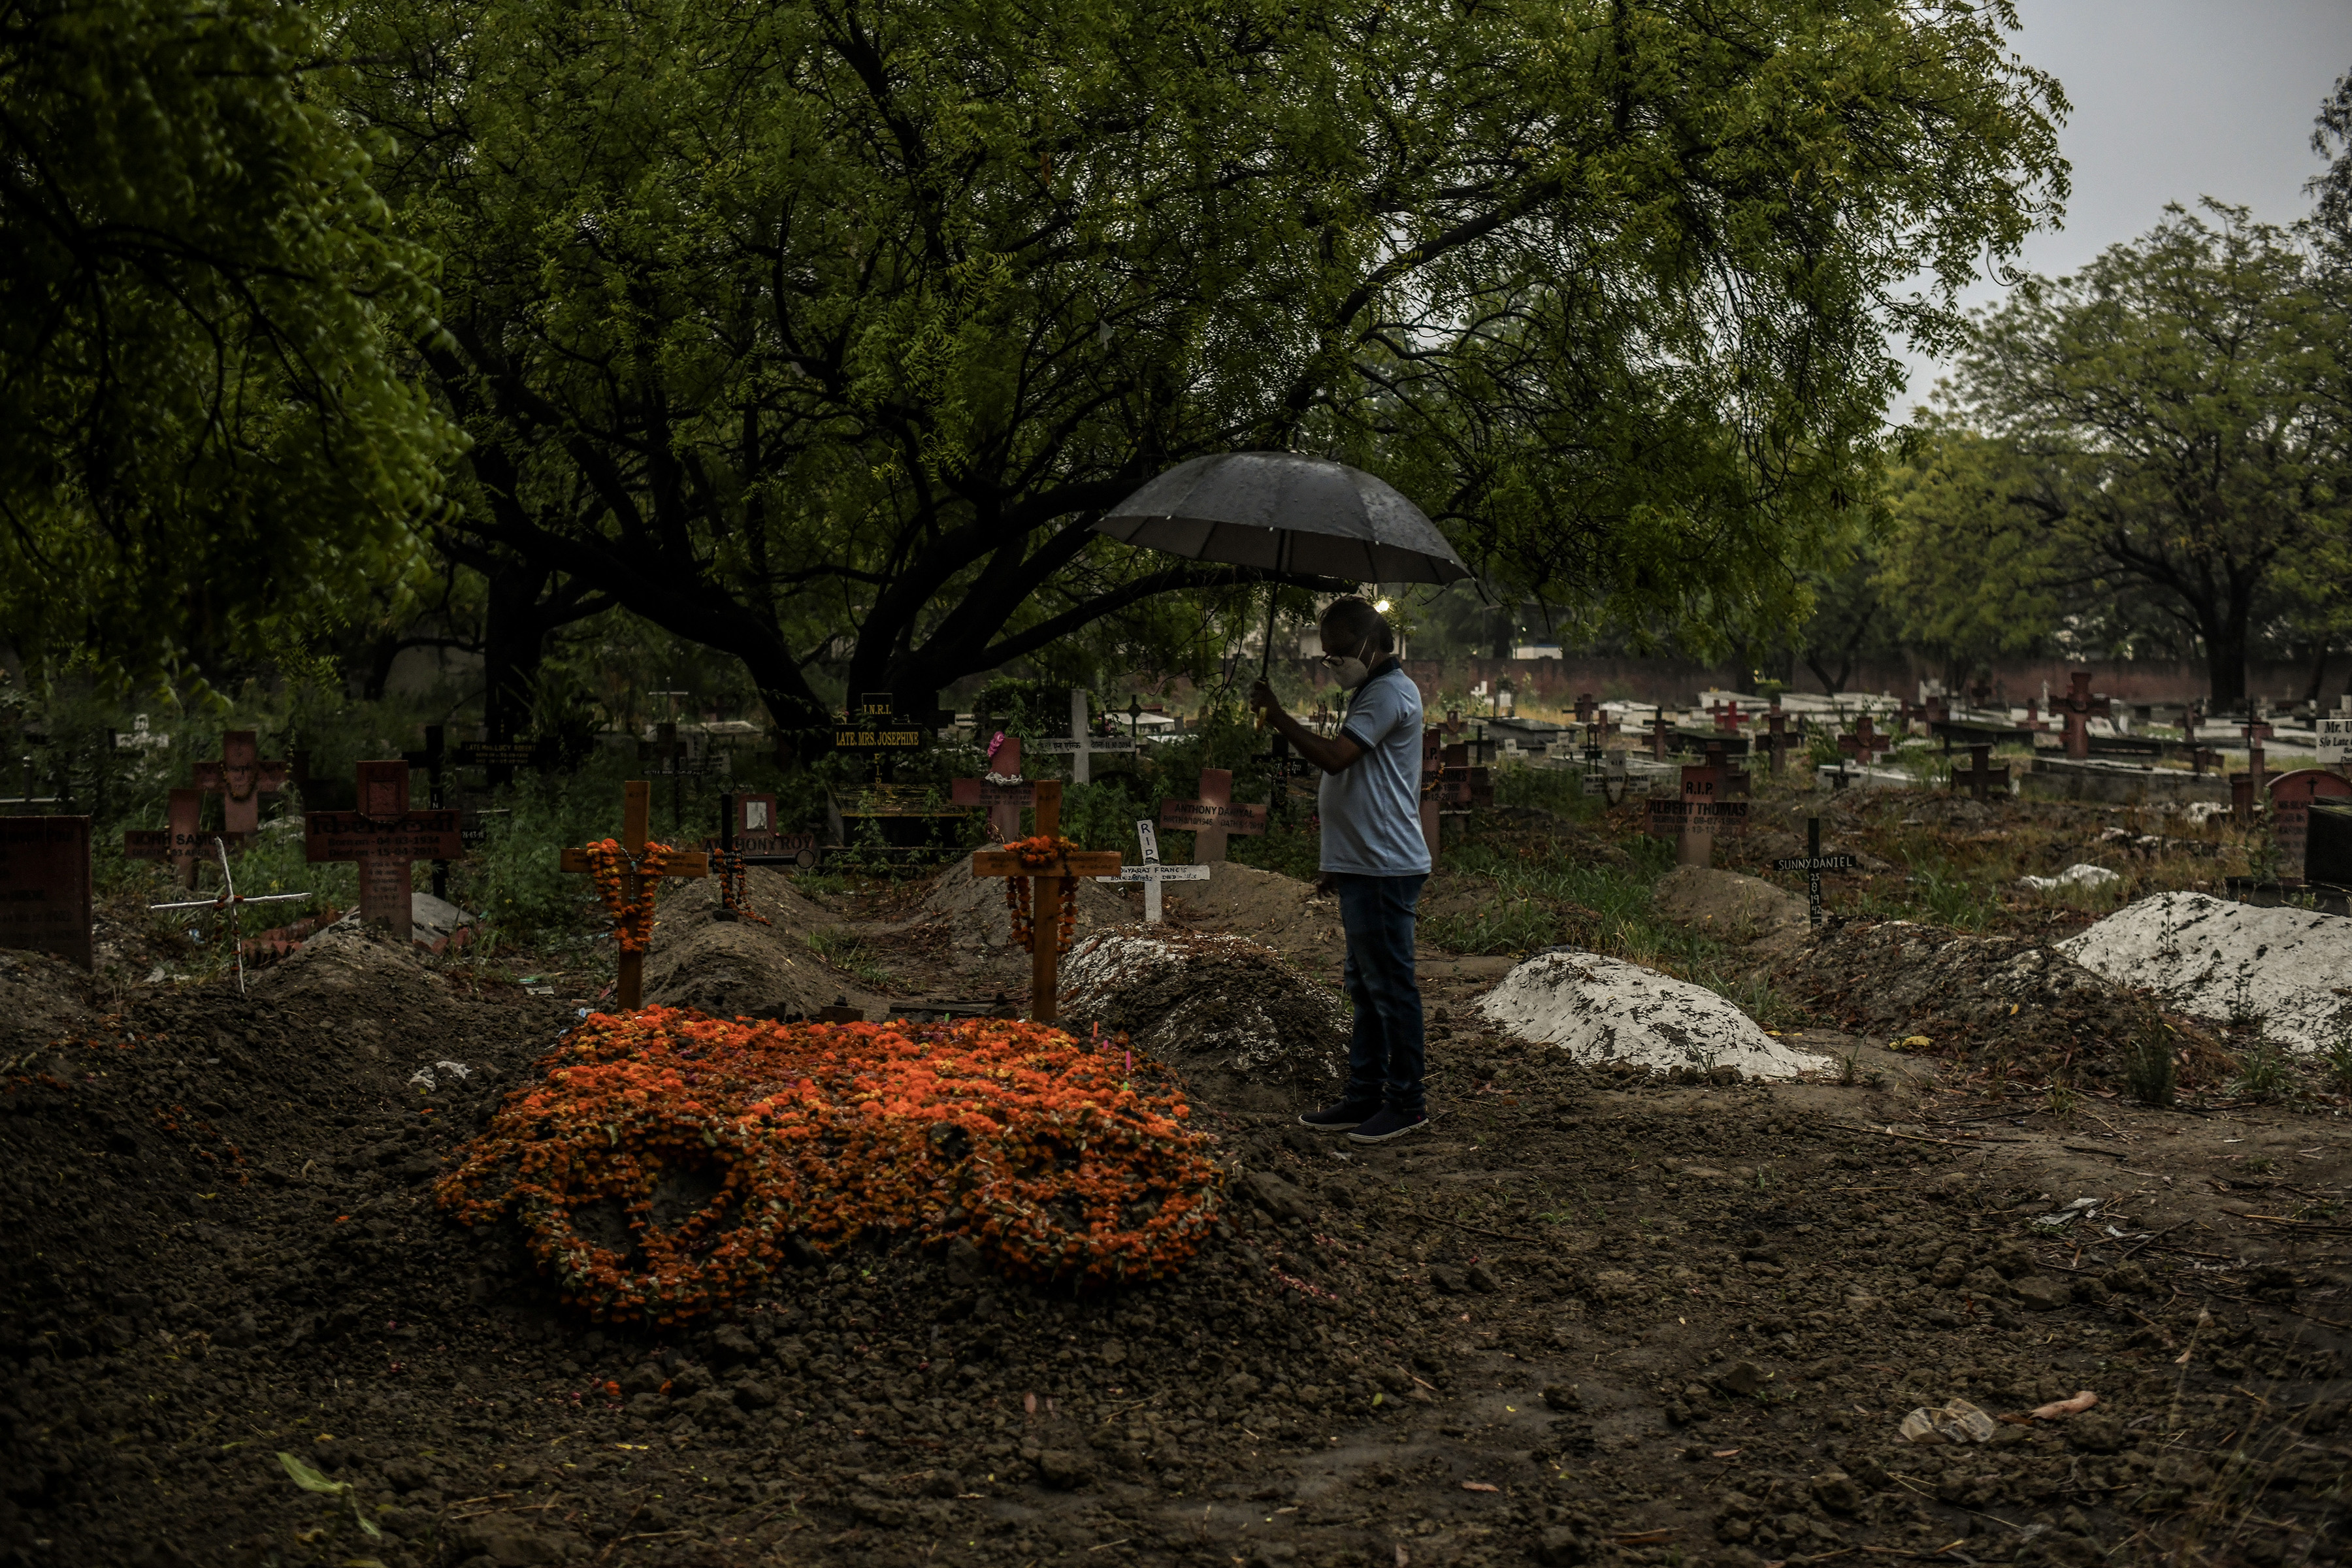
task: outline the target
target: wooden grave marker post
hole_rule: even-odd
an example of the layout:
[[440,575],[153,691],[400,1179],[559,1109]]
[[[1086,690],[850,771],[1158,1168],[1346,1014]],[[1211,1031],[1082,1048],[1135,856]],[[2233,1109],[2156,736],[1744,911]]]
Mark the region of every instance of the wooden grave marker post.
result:
[[1786,713],[1777,706],[1768,711],[1766,717],[1768,731],[1765,744],[1768,772],[1776,777],[1780,770],[1782,753],[1788,747],[1791,739],[1786,731]]
[[229,731],[224,734],[222,758],[194,763],[192,779],[198,790],[222,795],[224,837],[234,842],[247,841],[258,831],[260,795],[282,792],[286,784],[289,763],[284,760],[262,760],[259,755],[257,731]]
[[987,777],[950,780],[950,802],[956,805],[983,807],[988,813],[989,831],[995,842],[1009,842],[1020,837],[1020,813],[1035,805],[1035,784],[1020,779],[1023,760],[1021,738],[1008,735],[988,754]]
[[1738,734],[1743,730],[1744,721],[1736,700],[1721,705],[1712,710],[1712,724],[1717,731],[1728,734]]
[[1808,848],[1805,857],[1775,859],[1775,869],[1785,871],[1801,870],[1807,874],[1810,924],[1819,926],[1824,919],[1822,893],[1822,876],[1824,871],[1856,869],[1858,864],[1853,856],[1844,854],[1827,856],[1822,854],[1820,821],[1818,817],[1808,818]]
[[2107,697],[2092,695],[2089,690],[2091,671],[2078,670],[2071,673],[2069,692],[2052,705],[2064,716],[2065,731],[2064,742],[2065,755],[2072,760],[2086,760],[2090,757],[2088,722],[2093,716],[2106,717],[2112,710]]
[[125,858],[170,860],[174,880],[184,887],[194,886],[196,859],[205,837],[199,831],[204,791],[194,788],[170,790],[165,830],[125,830],[122,848]]
[[1746,792],[1747,778],[1713,759],[1705,764],[1682,766],[1679,797],[1670,799],[1653,797],[1648,804],[1649,832],[1654,836],[1676,837],[1676,864],[1706,866],[1711,862],[1714,836],[1718,826],[1744,826],[1748,809],[1747,801],[1728,798]]
[[[974,876],[1027,879],[1031,885],[1032,1021],[1051,1024],[1057,1016],[1061,900],[1065,885],[1079,879],[1118,876],[1122,868],[1118,852],[1069,850],[1048,862],[1034,865],[1011,849],[975,851],[971,861]],[[1034,784],[1036,838],[1057,837],[1062,781],[1047,780]]]
[[[658,877],[698,878],[710,873],[708,854],[665,847],[658,871],[646,869],[650,813],[650,782],[635,780],[625,782],[624,826],[618,842],[623,862],[618,868],[623,910],[634,910],[648,879]],[[620,922],[616,921],[616,943],[620,948],[615,990],[615,1005],[624,1011],[634,1011],[641,1005],[645,944],[649,944],[650,929],[645,934],[645,943],[631,949]],[[560,868],[566,872],[594,875],[595,858],[587,847],[565,847]]]
[[1990,743],[1972,743],[1968,748],[1970,758],[1970,768],[1965,771],[1955,768],[1952,774],[1954,787],[1966,787],[1976,799],[1984,801],[1990,789],[1998,788],[2005,794],[2011,784],[2011,769],[2005,764],[1995,769],[1990,762],[1991,748]]
[[355,862],[358,868],[362,921],[383,926],[404,944],[413,938],[413,861],[462,858],[464,851],[458,813],[451,809],[414,811],[409,808],[410,763],[403,758],[364,761],[357,763],[357,811],[305,813],[305,858],[310,863]]
[[1664,707],[1659,705],[1650,724],[1652,754],[1653,761],[1663,763],[1668,757],[1670,729]]
[[0,817],[0,947],[49,952],[89,971],[95,966],[91,921],[90,818],[85,816]]
[[2352,782],[2322,767],[2291,770],[2273,776],[2268,786],[2271,837],[2279,853],[2277,880],[2296,885],[2307,881],[2306,856],[2311,806],[2315,800],[2352,798]]
[[1203,768],[1200,775],[1199,797],[1192,801],[1162,800],[1159,826],[1164,830],[1189,830],[1195,834],[1193,863],[1212,864],[1225,861],[1228,836],[1236,833],[1256,835],[1265,832],[1268,806],[1234,804],[1231,799],[1232,773],[1227,770]]
[[1590,725],[1595,721],[1598,710],[1598,705],[1592,694],[1586,692],[1578,694],[1574,706],[1574,721],[1579,726]]
[[1143,860],[1140,865],[1123,865],[1118,876],[1099,879],[1143,885],[1146,923],[1162,923],[1164,917],[1162,884],[1171,881],[1207,880],[1211,875],[1210,867],[1204,864],[1174,865],[1163,863],[1160,857],[1154,825],[1147,818],[1136,823]]

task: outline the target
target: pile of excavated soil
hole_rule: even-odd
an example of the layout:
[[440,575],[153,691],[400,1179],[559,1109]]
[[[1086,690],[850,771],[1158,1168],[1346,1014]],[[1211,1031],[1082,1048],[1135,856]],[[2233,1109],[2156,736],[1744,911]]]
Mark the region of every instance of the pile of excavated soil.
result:
[[2117,985],[2150,988],[2184,1011],[2218,1024],[2261,1021],[2266,1034],[2304,1053],[2325,1050],[2352,1031],[2352,999],[2347,999],[2344,984],[2352,972],[2352,919],[2304,910],[2257,907],[2191,892],[2168,892],[2138,900],[2059,945],[2058,952]]
[[1626,1062],[1649,1071],[1706,1076],[1732,1069],[1737,1079],[1784,1079],[1828,1067],[1827,1059],[1790,1049],[1765,1033],[1734,1004],[1712,991],[1618,959],[1562,947],[1540,953],[1517,965],[1476,1004],[1479,1015],[1518,1038],[1554,1047],[1579,1063]]
[[1706,867],[1683,866],[1668,873],[1653,889],[1654,906],[1667,918],[1728,942],[1784,941],[1809,926],[1807,901],[1759,879]]
[[[1012,952],[1011,915],[1005,894],[1006,878],[975,876],[970,855],[950,863],[938,873],[930,889],[901,929],[927,925],[944,927],[952,948]],[[1090,879],[1079,883],[1077,925],[1079,932],[1123,924],[1133,918],[1117,883]],[[1027,965],[1026,954],[1019,954],[1021,964]]]
[[[1213,863],[1207,881],[1168,885],[1166,911],[1171,921],[1198,930],[1241,936],[1276,950],[1328,949],[1336,954],[1340,942],[1338,900],[1318,896],[1311,882],[1233,862]],[[1139,897],[1131,906],[1130,921],[1141,913]]]
[[86,1034],[99,1021],[91,1004],[93,977],[67,961],[40,952],[0,951],[0,1065],[19,1055],[26,1058],[54,1042]]
[[[2148,1000],[2077,963],[2060,948],[2025,937],[1974,936],[1912,921],[1829,925],[1801,942],[1777,968],[1776,982],[1825,1024],[1846,1031],[1906,1042],[1902,1047],[2040,1081],[2063,1073],[2103,1081],[2121,1079],[2120,1058],[2134,1034],[2157,1016]],[[2209,1082],[2226,1068],[2227,1058],[2210,1034],[2184,1017],[2166,1015],[2164,1022],[2176,1032],[2182,1084]]]
[[1081,939],[1063,965],[1062,1026],[1076,1033],[1127,1034],[1134,1049],[1175,1068],[1190,1085],[1228,1105],[1273,1110],[1328,1098],[1344,1080],[1350,1024],[1338,995],[1289,965],[1273,950],[1238,936],[1133,927]]
[[870,1005],[872,997],[848,996],[842,979],[829,971],[807,945],[807,933],[833,922],[828,913],[800,892],[785,876],[762,866],[747,870],[746,891],[753,911],[769,921],[714,920],[722,901],[715,878],[688,880],[662,901],[645,963],[645,999],[648,1004],[690,1007],[721,1016],[807,1016],[843,995],[855,1005]]

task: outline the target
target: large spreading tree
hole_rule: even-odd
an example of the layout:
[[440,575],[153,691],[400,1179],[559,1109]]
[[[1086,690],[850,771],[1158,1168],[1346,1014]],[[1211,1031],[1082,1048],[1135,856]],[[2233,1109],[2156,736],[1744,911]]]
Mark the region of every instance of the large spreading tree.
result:
[[2242,210],[2209,203],[2209,220],[2178,209],[2146,237],[2110,248],[2075,277],[2030,279],[1975,325],[1920,463],[1897,474],[1899,582],[1916,616],[1999,648],[2002,633],[2051,626],[2061,603],[2144,601],[2167,614],[2207,656],[2212,703],[2233,709],[2244,696],[2248,647],[2268,619],[2325,617],[2341,574],[2316,568],[2343,561],[2352,473],[2352,413],[2338,361],[2348,326],[2341,292],[2294,234],[2252,222]]
[[0,4],[0,635],[28,660],[89,657],[120,677],[169,677],[231,658],[296,647],[420,560],[418,524],[437,496],[457,437],[405,360],[432,327],[431,256],[395,231],[358,137],[312,89],[335,45],[310,16],[278,0],[6,0]]
[[411,234],[443,256],[446,332],[423,350],[437,391],[471,438],[451,547],[540,569],[741,660],[782,722],[821,722],[820,662],[919,706],[956,678],[1146,616],[1172,591],[1236,582],[1235,573],[1112,545],[1090,525],[1140,482],[1189,456],[1294,446],[1370,466],[1423,504],[1504,589],[1594,619],[1705,629],[1792,615],[1805,566],[1851,531],[1866,503],[1883,410],[1901,383],[1887,334],[1948,342],[1952,293],[1987,253],[2007,255],[2063,194],[2057,88],[2007,50],[2010,6],[1950,0],[1236,0],[1175,7],[1083,0],[973,6],[930,0],[360,0],[346,34],[361,74],[347,111],[395,143],[378,177]]

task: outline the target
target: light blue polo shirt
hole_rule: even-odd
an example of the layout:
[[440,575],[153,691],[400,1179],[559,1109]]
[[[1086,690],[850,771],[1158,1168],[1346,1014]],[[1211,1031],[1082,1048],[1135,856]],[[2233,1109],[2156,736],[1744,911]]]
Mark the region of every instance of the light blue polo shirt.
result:
[[1345,771],[1322,776],[1318,795],[1321,827],[1321,868],[1324,871],[1374,876],[1425,875],[1432,869],[1419,814],[1424,710],[1417,687],[1398,664],[1392,663],[1360,687],[1350,700],[1339,733],[1362,748],[1365,753]]

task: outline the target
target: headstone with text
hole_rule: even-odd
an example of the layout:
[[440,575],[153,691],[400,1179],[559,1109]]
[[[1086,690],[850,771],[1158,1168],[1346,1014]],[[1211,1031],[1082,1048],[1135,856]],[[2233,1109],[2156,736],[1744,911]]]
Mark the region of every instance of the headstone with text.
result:
[[258,830],[260,796],[284,791],[289,764],[284,760],[262,760],[259,753],[257,731],[230,731],[224,734],[222,758],[194,763],[192,780],[200,791],[222,795],[224,833],[234,842],[242,842]]
[[1268,811],[1265,805],[1236,805],[1231,800],[1232,773],[1227,770],[1202,769],[1198,798],[1188,801],[1163,799],[1158,826],[1163,830],[1192,831],[1194,835],[1194,864],[1212,864],[1225,861],[1230,834],[1261,835],[1265,831]]
[[0,947],[49,952],[89,971],[94,964],[91,915],[90,838],[91,819],[86,816],[0,817]]
[[194,886],[196,859],[212,837],[199,832],[204,791],[193,788],[170,790],[165,830],[126,830],[121,849],[127,859],[167,859],[173,867],[173,879],[184,888]]
[[313,812],[305,815],[305,859],[312,863],[352,862],[359,868],[361,920],[384,928],[404,943],[413,937],[414,861],[459,858],[465,854],[458,812],[453,809],[410,810],[410,763],[404,758],[360,762],[357,765],[357,811]]
[[2281,882],[2300,883],[2307,879],[2306,851],[2311,806],[2319,800],[2352,800],[2352,781],[2320,767],[2289,771],[2273,775],[2268,784],[2271,838],[2277,854],[2278,876]]

